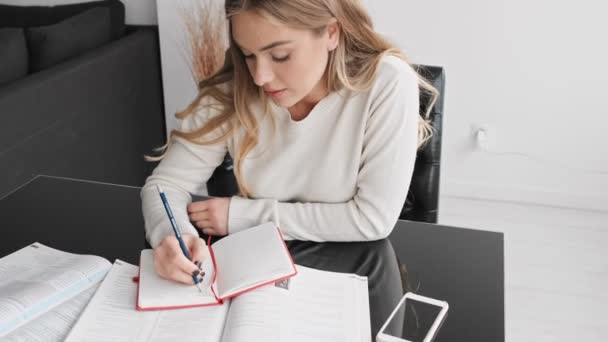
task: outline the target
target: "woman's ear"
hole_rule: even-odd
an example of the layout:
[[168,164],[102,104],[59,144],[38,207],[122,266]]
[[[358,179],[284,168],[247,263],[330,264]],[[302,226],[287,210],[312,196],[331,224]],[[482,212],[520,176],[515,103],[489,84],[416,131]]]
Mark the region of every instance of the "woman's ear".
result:
[[329,22],[327,26],[328,42],[328,46],[327,44],[328,51],[332,51],[337,48],[339,41],[340,31],[340,27],[336,19],[332,18]]

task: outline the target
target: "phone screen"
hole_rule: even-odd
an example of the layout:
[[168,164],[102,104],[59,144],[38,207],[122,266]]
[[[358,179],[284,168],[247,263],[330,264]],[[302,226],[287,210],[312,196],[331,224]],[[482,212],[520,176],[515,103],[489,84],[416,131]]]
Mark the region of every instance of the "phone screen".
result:
[[406,298],[400,306],[398,310],[388,323],[383,333],[391,336],[398,337],[413,342],[423,342],[424,339],[442,310],[442,307],[435,305],[410,298]]

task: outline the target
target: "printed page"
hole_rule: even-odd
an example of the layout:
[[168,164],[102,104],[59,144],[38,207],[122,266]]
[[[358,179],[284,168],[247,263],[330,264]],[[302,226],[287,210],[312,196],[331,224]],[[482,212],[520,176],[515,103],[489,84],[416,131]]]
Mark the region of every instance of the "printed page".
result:
[[43,314],[34,320],[30,321],[24,325],[8,334],[1,339],[4,342],[60,342],[64,341],[76,321],[97,289],[99,285],[94,285],[68,301],[57,306],[52,310]]
[[214,304],[219,304],[211,290],[211,284],[214,271],[211,259],[207,258],[203,263],[201,267],[205,274],[203,281],[200,285],[203,290],[202,294],[195,285],[191,285],[183,284],[168,280],[160,277],[154,268],[153,250],[151,249],[141,251],[140,264],[141,269],[139,283],[139,292],[137,301],[138,309],[142,310],[159,309],[165,309],[188,306],[196,306]]
[[277,228],[273,223],[269,222],[228,236],[216,242],[212,246],[216,261],[217,273],[217,284],[218,294],[220,298],[230,297],[244,290],[281,278],[292,276],[296,271],[288,250]]
[[68,300],[101,281],[111,266],[110,262],[98,256],[73,254],[57,250],[38,243],[35,243],[0,259],[0,337],[27,322],[52,309],[57,305]]
[[224,331],[223,342],[235,342],[247,340],[256,341],[275,341],[306,342],[316,341],[333,342],[370,341],[371,335],[367,285],[367,278],[355,275],[322,271],[297,265],[298,274],[288,280],[251,291],[232,299],[231,306]]
[[217,306],[161,311],[136,311],[135,306],[137,285],[132,278],[138,274],[138,267],[122,261],[117,260],[91,301],[68,336],[65,342],[131,342],[144,341],[157,342],[166,341],[197,342],[202,341],[219,342],[224,322],[228,308],[227,304]]

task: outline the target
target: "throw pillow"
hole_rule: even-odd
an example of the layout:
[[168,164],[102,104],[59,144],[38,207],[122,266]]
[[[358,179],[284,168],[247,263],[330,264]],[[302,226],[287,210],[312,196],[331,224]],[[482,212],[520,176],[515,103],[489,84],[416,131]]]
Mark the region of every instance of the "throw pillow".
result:
[[30,72],[35,72],[80,54],[110,41],[109,9],[104,7],[93,8],[53,25],[40,27],[31,27],[25,29],[29,50],[30,68]]
[[22,28],[0,28],[0,85],[5,84],[25,76],[27,75],[28,67],[28,55],[25,36]]
[[26,6],[0,5],[0,27],[29,27],[46,26],[54,24],[85,11],[94,7],[106,7],[110,10],[112,39],[117,39],[124,35],[125,27],[125,5],[119,0],[103,0],[80,3],[51,6]]

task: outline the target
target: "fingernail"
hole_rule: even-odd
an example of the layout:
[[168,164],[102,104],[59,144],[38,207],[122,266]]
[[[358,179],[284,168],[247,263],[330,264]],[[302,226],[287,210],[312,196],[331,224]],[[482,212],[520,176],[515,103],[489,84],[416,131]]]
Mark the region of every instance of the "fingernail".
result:
[[192,273],[192,276],[198,276],[200,274],[200,270],[196,269],[198,270],[194,270]]
[[200,269],[202,268],[202,262],[198,260],[194,262],[196,266]]

